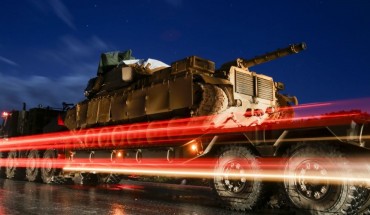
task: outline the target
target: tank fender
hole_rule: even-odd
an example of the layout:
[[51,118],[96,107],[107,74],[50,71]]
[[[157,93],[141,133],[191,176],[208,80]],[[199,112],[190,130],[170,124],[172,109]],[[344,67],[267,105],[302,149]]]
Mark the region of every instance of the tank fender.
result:
[[197,74],[197,76],[199,76],[204,82],[208,84],[219,85],[231,85],[232,87],[232,83],[228,80],[219,78],[212,77],[208,75],[202,74]]

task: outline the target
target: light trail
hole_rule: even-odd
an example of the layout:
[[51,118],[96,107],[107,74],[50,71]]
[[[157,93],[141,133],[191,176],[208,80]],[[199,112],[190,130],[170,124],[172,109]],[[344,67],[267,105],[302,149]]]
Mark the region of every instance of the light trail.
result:
[[334,104],[336,103],[330,102],[323,102],[321,103],[314,103],[302,104],[295,106],[290,107],[294,109],[294,110],[301,109],[315,108],[320,107],[329,107],[333,105]]
[[[204,117],[175,120],[170,120],[151,123],[145,123],[130,125],[123,125],[64,132],[49,134],[10,138],[1,140],[0,151],[21,150],[55,148],[77,149],[82,148],[86,149],[91,148],[128,147],[136,146],[140,145],[151,146],[174,144],[179,143],[184,143],[203,135],[241,133],[246,132],[255,131],[256,126],[242,127],[238,125],[234,125],[234,127],[222,128],[216,126],[211,123],[214,118],[219,116]],[[267,120],[261,125],[261,129],[268,129],[273,130],[299,128],[321,126],[332,126],[348,124],[352,121],[354,117],[361,117],[362,113],[354,113],[350,112],[346,113],[325,115],[304,117],[299,117],[292,119],[287,119]],[[363,139],[368,139],[368,136],[364,136]]]
[[149,168],[145,169],[119,168],[121,169],[115,168],[89,167],[64,167],[63,170],[69,172],[86,172],[103,173],[126,174],[148,175],[153,176],[176,177],[188,177],[205,178],[226,177],[230,179],[237,180],[243,178],[247,180],[254,180],[259,179],[265,181],[272,181],[276,182],[283,181],[288,179],[313,180],[317,182],[322,182],[324,183],[329,182],[333,184],[340,183],[344,181],[348,181],[357,184],[370,184],[370,177],[359,177],[337,176],[304,176],[290,175],[275,173],[276,174],[270,173],[219,173],[212,171],[201,170],[197,171],[184,169],[182,170],[151,169]]
[[[334,184],[346,181],[363,186],[370,186],[370,168],[365,167],[369,164],[366,158],[355,158],[350,165],[352,170],[348,172],[343,172],[343,169],[339,169],[335,158],[329,162],[324,158],[312,158],[307,158],[322,165],[328,173],[324,175],[317,173],[314,175],[307,174],[303,175],[299,174],[300,169],[296,168],[296,175],[283,173],[288,159],[286,158],[264,158],[258,159],[258,164],[259,168],[253,169],[247,165],[243,165],[240,171],[234,171],[225,173],[215,171],[215,164],[218,159],[200,159],[194,162],[184,164],[185,159],[176,159],[173,163],[169,163],[163,159],[143,159],[141,163],[137,163],[136,159],[128,158],[113,162],[108,159],[97,158],[92,160],[88,159],[77,158],[72,161],[67,159],[33,159],[32,168],[37,168],[50,167],[49,162],[52,162],[52,167],[55,168],[63,169],[64,173],[74,172],[91,173],[107,173],[129,175],[156,176],[170,177],[199,178],[205,178],[226,177],[232,180],[260,180],[265,181],[280,182],[288,180],[312,180],[316,183],[329,183]],[[8,163],[8,159],[0,159],[0,165],[6,167],[10,164],[18,168],[25,167],[29,165],[30,160],[25,158],[17,158]],[[306,158],[300,158],[297,160],[305,160]],[[338,158],[339,163],[344,161]],[[295,162],[293,158],[289,162]],[[243,160],[243,158],[238,159]]]
[[[201,137],[211,137],[218,134],[227,135],[254,132],[258,129],[269,130],[283,130],[344,125],[349,127],[354,119],[363,122],[370,122],[370,114],[357,111],[340,111],[327,114],[310,115],[304,114],[294,118],[266,119],[261,125],[247,126],[241,126],[235,122],[231,122],[231,126],[224,128],[222,124],[215,124],[214,122],[223,122],[218,119],[226,116],[220,115],[171,120],[164,121],[92,128],[75,131],[69,131],[23,137],[18,137],[0,140],[0,151],[5,152],[17,150],[22,151],[36,149],[42,151],[46,149],[63,149],[68,157],[68,151],[82,151],[103,150],[110,153],[114,149],[132,149],[156,147],[176,147],[181,146],[194,139]],[[222,177],[226,175],[214,172],[214,165],[217,160],[202,160],[198,158],[196,162],[184,164],[187,159],[176,159],[169,163],[164,159],[151,159],[143,158],[140,165],[134,158],[116,159],[114,163],[107,159],[88,159],[74,158],[72,162],[68,158],[52,160],[53,167],[62,169],[66,172],[82,172],[149,175],[154,176],[177,177],[192,177],[207,178]],[[370,186],[370,168],[365,167],[369,172],[364,173],[364,166],[370,165],[365,157],[366,163],[358,162],[350,168],[354,170],[350,175],[338,176],[284,175],[284,162],[280,159],[272,160],[258,159],[259,165],[261,169],[256,172],[250,172],[228,173],[226,177],[258,179],[266,181],[303,180],[311,180],[334,183],[342,181],[349,181],[362,185]],[[283,140],[291,143],[316,141],[334,141],[347,140],[349,136],[325,136],[321,137],[291,138]],[[35,168],[42,168],[51,160],[36,159],[31,161],[27,158],[19,158],[12,160],[17,167],[27,167],[32,162]],[[309,110],[305,113],[310,113],[313,108],[330,107],[334,103],[318,103],[299,106],[293,108],[302,111]],[[9,160],[2,158],[0,162],[1,167],[10,166]],[[361,136],[362,141],[369,143],[370,134]],[[262,140],[266,143],[276,143],[276,138]],[[352,135],[351,139],[360,139],[360,136]],[[333,168],[333,171],[340,171]],[[358,141],[357,145],[362,144]],[[244,113],[236,113],[242,115]]]
[[71,148],[90,147],[94,147],[110,142],[110,147],[114,147],[124,145],[133,145],[143,143],[154,145],[163,142],[167,142],[170,140],[187,140],[189,141],[197,136],[202,135],[209,126],[204,125],[207,117],[200,117],[196,118],[164,121],[151,123],[147,123],[127,125],[112,126],[108,127],[88,129],[76,131],[39,135],[33,135],[25,137],[18,137],[5,139],[1,142],[0,149],[2,151],[13,150],[15,146],[18,150],[22,149],[39,148],[53,146],[60,147],[58,143],[63,143],[65,147]]

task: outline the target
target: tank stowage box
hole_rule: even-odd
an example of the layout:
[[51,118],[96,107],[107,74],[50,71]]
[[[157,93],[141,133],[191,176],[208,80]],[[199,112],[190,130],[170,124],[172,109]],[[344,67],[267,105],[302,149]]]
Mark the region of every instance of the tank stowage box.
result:
[[211,61],[195,56],[191,56],[179,61],[177,61],[171,64],[172,72],[170,73],[175,74],[187,71],[196,72],[196,71],[201,72],[214,73],[215,71],[215,63]]

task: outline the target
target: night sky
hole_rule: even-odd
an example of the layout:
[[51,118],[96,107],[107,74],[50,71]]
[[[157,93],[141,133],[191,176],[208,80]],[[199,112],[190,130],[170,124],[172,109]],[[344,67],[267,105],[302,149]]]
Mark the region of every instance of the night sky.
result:
[[0,9],[0,110],[20,109],[23,101],[27,103],[29,109],[38,105],[60,107],[62,102],[75,103],[83,99],[83,91],[89,79],[96,75],[100,54],[108,51],[132,49],[136,58],[155,58],[168,64],[193,54],[216,62],[216,68],[223,63],[240,57],[249,58],[295,43],[306,42],[308,47],[306,51],[255,67],[250,69],[272,77],[277,81],[285,83],[286,89],[284,93],[297,96],[301,103],[307,103],[370,97],[370,1],[366,0],[282,0],[278,1],[218,0],[137,0],[133,1],[83,0],[1,0]]

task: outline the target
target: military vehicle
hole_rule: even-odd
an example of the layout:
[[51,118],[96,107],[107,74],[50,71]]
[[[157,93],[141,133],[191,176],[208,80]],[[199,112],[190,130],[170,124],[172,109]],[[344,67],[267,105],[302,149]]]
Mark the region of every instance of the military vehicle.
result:
[[[315,214],[345,214],[368,213],[370,201],[368,174],[370,165],[366,159],[359,161],[352,158],[368,156],[370,147],[369,135],[370,130],[368,113],[360,111],[335,112],[310,118],[294,117],[297,97],[283,94],[284,84],[275,81],[269,76],[250,71],[251,67],[292,54],[298,53],[307,48],[304,42],[249,59],[240,58],[223,64],[216,70],[214,62],[195,56],[191,56],[168,65],[154,60],[136,60],[130,51],[105,53],[101,55],[97,76],[88,81],[85,91],[86,99],[74,105],[65,105],[62,110],[38,107],[29,110],[13,111],[5,115],[1,133],[2,139],[0,156],[4,161],[0,171],[9,179],[17,178],[48,183],[64,183],[70,179],[80,184],[117,183],[124,177],[159,179],[173,182],[188,177],[195,184],[207,182],[225,207],[236,210],[251,210],[259,207],[267,201],[270,194],[278,198],[278,206],[285,205]],[[182,175],[168,170],[185,168],[189,166],[198,172]],[[211,167],[211,173],[201,175],[200,160]],[[263,160],[273,158],[277,168],[270,170]],[[359,175],[352,167],[355,163],[366,169]],[[88,168],[101,163],[103,168]],[[141,171],[135,167],[145,168],[151,171]],[[116,169],[109,168],[117,165]]]

